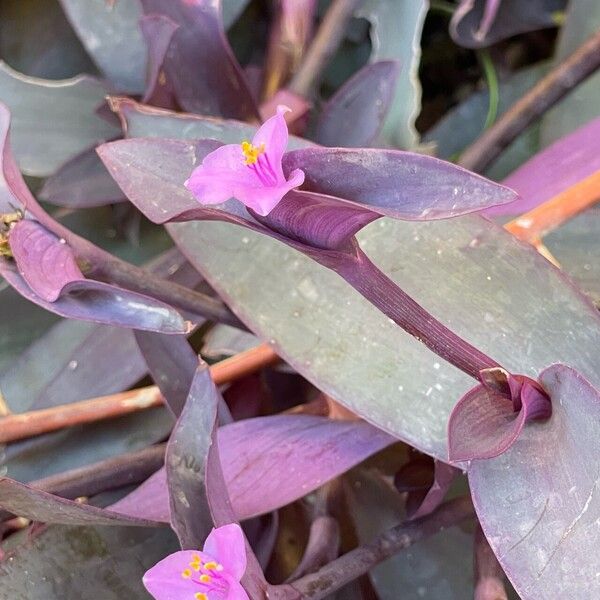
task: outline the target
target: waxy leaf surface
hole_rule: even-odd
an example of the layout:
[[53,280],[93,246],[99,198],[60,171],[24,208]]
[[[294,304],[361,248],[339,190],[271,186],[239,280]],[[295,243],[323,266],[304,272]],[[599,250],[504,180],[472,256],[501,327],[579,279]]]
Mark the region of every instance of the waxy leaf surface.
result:
[[143,589],[142,578],[145,571],[166,555],[179,549],[175,535],[167,528],[101,527],[72,527],[56,526],[37,533],[32,539],[21,538],[20,543],[0,565],[0,597],[4,600],[47,600],[54,597],[63,600],[81,600],[85,598],[101,598],[105,600],[148,600],[148,593]]
[[[181,248],[247,325],[262,339],[269,339],[288,362],[321,389],[358,414],[439,459],[446,460],[446,425],[453,406],[474,382],[443,361],[397,327],[335,275],[278,242],[225,223],[198,222],[168,226]],[[361,244],[373,261],[411,296],[462,337],[512,371],[535,377],[543,368],[559,360],[576,366],[590,378],[598,378],[598,357],[594,349],[600,341],[600,322],[595,310],[567,279],[531,248],[519,242],[502,229],[478,216],[466,216],[450,220],[421,223],[380,220],[358,233]]]
[[386,60],[395,60],[400,63],[401,69],[395,87],[392,105],[384,124],[383,137],[390,145],[404,149],[412,149],[418,144],[418,134],[415,127],[415,121],[421,109],[421,88],[418,73],[421,51],[420,44],[422,29],[428,7],[427,0],[415,0],[400,3],[395,0],[368,0],[359,7],[356,15],[366,18],[371,24],[371,36],[373,49],[371,60],[375,61]]
[[117,90],[129,93],[142,93],[145,82],[147,53],[138,22],[142,16],[141,0],[131,0],[111,2],[89,2],[85,0],[60,0],[64,10],[83,44],[99,68]]
[[59,497],[30,487],[8,478],[0,478],[0,507],[21,516],[38,521],[59,524],[82,525],[120,525],[143,526],[157,526],[159,523],[131,516],[121,515],[96,507]]
[[315,134],[315,140],[320,144],[327,146],[356,147],[370,146],[376,138],[382,126],[391,102],[400,66],[396,61],[380,61],[366,66],[358,72],[337,91],[328,101],[320,115]]
[[[226,223],[198,222],[167,225],[181,249],[240,317],[260,338],[270,340],[288,363],[324,391],[358,414],[441,460],[447,460],[446,425],[453,406],[474,383],[392,323],[337,276],[294,250],[262,235]],[[600,320],[594,308],[568,280],[533,250],[482,217],[465,216],[448,220],[419,223],[382,219],[358,233],[360,244],[373,261],[419,303],[458,334],[510,370],[534,377],[548,365],[560,360],[575,367],[592,380],[600,379],[595,348],[600,342]],[[138,121],[136,135],[153,135],[155,118]]]
[[554,365],[541,373],[540,382],[551,397],[553,409],[551,418],[547,421],[528,425],[512,448],[497,458],[471,462],[469,469],[469,481],[475,506],[487,539],[522,600],[548,600],[559,598],[586,600],[600,595],[598,539],[598,524],[600,520],[600,471],[598,465],[600,450],[600,392],[576,371],[563,365]]
[[170,80],[179,103],[183,109],[205,115],[211,115],[244,119],[257,117],[257,110],[240,66],[236,60],[225,36],[220,16],[220,3],[208,0],[141,0],[145,14],[160,14],[166,16],[179,26],[174,34],[165,57],[164,68],[166,77]]
[[65,162],[93,144],[115,136],[118,131],[94,113],[102,102],[107,92],[106,88],[98,81],[86,76],[60,81],[51,81],[27,77],[13,70],[5,64],[0,63],[0,101],[7,105],[12,114],[11,137],[14,153],[20,168],[26,175],[46,176],[52,173]]
[[325,148],[307,148],[288,152],[283,159],[284,170],[286,174],[297,168],[301,168],[305,174],[303,189],[346,199],[365,205],[382,214],[408,220],[424,220],[445,218],[475,211],[490,206],[507,203],[516,199],[516,194],[511,190],[447,162],[423,155],[392,150]]
[[[302,415],[281,415],[243,420],[220,428],[218,436],[220,457],[227,487],[235,513],[240,520],[272,511],[306,495],[321,485],[351,468],[364,459],[394,442],[392,437],[362,422],[335,421],[327,418]],[[111,507],[114,512],[143,516],[150,519],[168,521],[169,515],[165,473],[161,470],[131,494]]]
[[55,173],[46,179],[39,193],[40,199],[55,205],[76,209],[92,207],[121,202],[126,199],[109,174],[97,155],[94,145],[67,162]]

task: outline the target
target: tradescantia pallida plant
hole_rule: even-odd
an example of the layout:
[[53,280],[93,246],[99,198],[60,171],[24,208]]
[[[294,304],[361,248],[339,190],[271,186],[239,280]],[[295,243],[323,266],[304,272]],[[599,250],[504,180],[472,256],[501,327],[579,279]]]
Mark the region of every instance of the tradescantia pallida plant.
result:
[[[380,134],[389,108],[407,88],[397,83],[414,55],[364,65],[320,107],[315,91],[319,72],[306,73],[316,2],[281,2],[273,21],[260,94],[229,48],[219,3],[196,0],[116,2],[112,7],[64,0],[61,7],[104,79],[83,78],[57,85],[2,68],[0,209],[2,213],[0,274],[25,299],[66,318],[0,377],[9,405],[27,368],[42,373],[30,386],[37,396],[21,409],[45,408],[129,389],[148,372],[159,388],[165,407],[62,437],[63,431],[7,446],[7,476],[0,479],[2,522],[16,515],[54,525],[28,545],[9,535],[8,560],[0,562],[0,585],[12,599],[39,594],[60,597],[148,598],[144,588],[157,600],[298,599],[360,592],[348,586],[366,572],[382,598],[404,585],[416,591],[471,568],[471,535],[455,527],[415,546],[412,567],[401,552],[391,575],[374,566],[427,536],[476,517],[482,530],[475,536],[476,582],[451,581],[452,597],[504,593],[503,570],[521,598],[590,598],[597,592],[597,499],[599,318],[595,308],[559,269],[481,213],[516,215],[566,191],[563,156],[570,156],[569,186],[596,176],[596,120],[532,158],[503,185],[430,155],[382,146]],[[64,226],[64,214],[38,202],[19,171],[45,178],[38,198],[73,209],[121,205],[164,227],[178,247],[144,268],[125,262]],[[287,364],[263,375],[286,380],[284,394],[271,382],[268,401],[251,376],[220,390],[197,352],[200,337],[207,358],[213,332],[221,332],[234,353],[263,339]],[[306,548],[287,581],[275,568],[292,505],[304,507]],[[28,111],[45,105],[61,128],[76,111],[84,125],[47,132],[56,145],[54,156],[26,148]],[[55,549],[58,567],[92,573],[85,585],[67,573],[60,581],[46,567],[46,546]],[[277,54],[282,37],[307,59],[299,66]],[[359,547],[340,551],[339,524],[353,527]],[[331,14],[353,11],[352,2],[334,2],[313,42],[318,46]],[[440,574],[423,580],[419,569],[433,560],[440,564]],[[232,23],[245,3],[231,1],[223,6]],[[450,30],[457,36],[467,3],[462,3]],[[343,494],[351,515],[336,510],[336,494]],[[455,497],[464,480],[466,471],[471,492]],[[57,465],[42,471],[44,453]],[[372,16],[385,6],[359,8]],[[32,577],[29,560],[43,566]],[[490,7],[485,31],[494,27]],[[116,497],[96,495],[116,488]]]

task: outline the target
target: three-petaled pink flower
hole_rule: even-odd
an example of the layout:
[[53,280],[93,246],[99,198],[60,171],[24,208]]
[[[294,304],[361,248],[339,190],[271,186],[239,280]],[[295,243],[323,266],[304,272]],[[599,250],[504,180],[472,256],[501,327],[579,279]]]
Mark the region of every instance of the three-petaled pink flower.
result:
[[284,106],[278,106],[276,115],[267,120],[257,131],[251,143],[246,141],[241,144],[224,145],[207,155],[199,166],[195,168],[185,185],[202,204],[220,204],[231,198],[237,199],[260,215],[265,216],[275,207],[287,192],[301,185],[304,181],[304,172],[299,169],[294,170],[286,181],[282,166],[282,159],[288,143],[288,128],[283,114],[291,109]]
[[182,551],[171,554],[145,573],[143,580],[145,587],[156,600],[249,600],[248,596],[239,582],[246,569],[246,555],[244,534],[238,524],[230,524],[212,530],[206,540],[202,551]]

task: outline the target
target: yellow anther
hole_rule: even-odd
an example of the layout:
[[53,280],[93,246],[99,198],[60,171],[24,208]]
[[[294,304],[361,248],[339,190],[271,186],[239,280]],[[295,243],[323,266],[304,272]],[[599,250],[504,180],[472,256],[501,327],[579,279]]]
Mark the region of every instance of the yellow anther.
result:
[[206,574],[202,574],[199,578],[200,582],[204,583],[208,583],[210,582],[212,578],[208,575]]
[[188,579],[191,577],[192,573],[190,569],[186,569],[181,573],[182,578],[187,579]]
[[219,567],[220,565],[217,563],[213,561],[209,561],[211,562],[208,562],[204,565],[206,570],[220,570]]
[[245,158],[245,164],[249,166],[255,164],[258,160],[259,156],[264,153],[266,145],[262,144],[258,147],[247,141],[241,143],[242,152]]
[[205,593],[201,592],[197,592],[194,597],[195,597],[196,600],[208,600],[208,596]]

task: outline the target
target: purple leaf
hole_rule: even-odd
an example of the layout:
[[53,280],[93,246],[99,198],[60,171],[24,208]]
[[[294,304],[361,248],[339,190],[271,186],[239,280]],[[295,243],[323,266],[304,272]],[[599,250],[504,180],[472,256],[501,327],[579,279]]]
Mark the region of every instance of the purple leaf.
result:
[[[203,220],[218,220],[232,222],[266,234],[297,247],[306,244],[313,247],[336,248],[367,224],[377,218],[379,214],[355,203],[307,192],[290,192],[267,217],[253,216],[237,201],[231,200],[215,207],[202,206],[183,185],[194,167],[210,152],[220,145],[213,140],[201,140],[194,144],[172,140],[134,138],[101,145],[98,152],[111,174],[131,201],[151,220],[157,223],[172,221]],[[311,253],[311,248],[304,248]]]
[[220,146],[219,142],[208,140],[192,143],[171,140],[137,139],[116,141],[101,146],[96,150],[112,176],[133,204],[155,223],[164,223],[187,211],[199,208],[199,204],[183,185],[194,167],[208,153]]
[[41,177],[50,175],[64,163],[95,143],[114,138],[118,130],[95,115],[95,109],[105,98],[108,89],[104,84],[89,76],[80,76],[59,82],[28,78],[13,70],[4,63],[0,63],[0,101],[9,107],[13,116],[12,133],[13,151],[21,169],[28,175]]
[[164,61],[165,73],[172,85],[179,103],[184,110],[201,114],[246,119],[258,118],[258,113],[240,67],[236,60],[224,34],[220,13],[220,4],[209,0],[142,0],[145,14],[158,14],[170,19],[180,27],[175,31]]
[[121,202],[125,200],[123,193],[113,180],[96,153],[94,145],[66,163],[55,173],[46,179],[42,188],[39,193],[40,199],[55,205],[76,209],[92,207]]
[[521,196],[517,201],[505,206],[499,206],[488,209],[485,214],[490,216],[513,215],[521,214],[558,195],[578,183],[600,171],[600,118],[597,118],[557,141],[537,154],[512,173],[502,183],[515,190]]
[[[391,436],[363,422],[334,421],[323,417],[281,415],[244,420],[219,428],[219,447],[224,475],[235,514],[241,520],[272,511],[304,496],[395,441]],[[169,517],[165,472],[161,470],[131,494],[111,507],[114,511],[125,514],[143,515],[157,520],[168,521]]]
[[457,468],[440,461],[434,460],[434,477],[433,482],[414,512],[407,511],[409,519],[417,519],[425,516],[431,513],[441,504],[445,497],[458,472]]
[[151,376],[165,399],[168,407],[176,418],[180,416],[188,396],[193,379],[199,363],[198,356],[184,336],[170,336],[149,332],[134,331],[137,344],[143,356]]
[[557,598],[586,600],[600,596],[600,582],[597,576],[600,560],[597,550],[597,528],[600,517],[598,457],[600,453],[600,393],[574,369],[558,363],[543,371],[539,379],[552,401],[553,411],[549,420],[528,425],[511,448],[497,458],[471,462],[468,472],[473,501],[484,532],[494,552],[522,600],[551,600]]
[[554,15],[565,7],[565,0],[530,0],[526,2],[519,0],[462,0],[452,18],[450,29],[451,36],[457,44],[471,48],[484,47],[517,34],[557,26]]
[[308,192],[290,191],[265,218],[254,214],[257,220],[286,239],[296,240],[313,247],[327,249],[337,249],[348,243],[351,238],[362,228],[379,217],[378,213],[351,202],[342,201],[336,198]]
[[4,259],[0,259],[0,275],[26,299],[60,316],[125,327],[145,329],[173,334],[187,332],[188,326],[178,313],[163,303],[141,295],[105,283],[85,279],[69,284],[68,291],[77,293],[65,293],[53,302],[46,301],[33,292],[21,275],[16,271],[15,265]]
[[111,511],[66,499],[51,494],[28,486],[8,478],[0,478],[0,507],[19,515],[33,520],[48,523],[79,525],[118,525],[141,526],[157,526],[161,523],[133,516],[123,515]]
[[284,173],[300,167],[306,175],[303,189],[342,198],[367,206],[381,214],[404,220],[431,220],[456,216],[511,202],[518,197],[513,191],[454,165],[428,156],[394,150],[321,148],[308,148],[289,152],[283,157]]
[[[170,138],[182,140],[216,139],[223,143],[240,143],[253,137],[258,127],[245,122],[231,119],[223,119],[187,113],[178,113],[156,108],[138,103],[129,98],[121,97],[112,97],[111,102],[111,108],[119,115],[126,137],[133,138],[139,137]],[[313,143],[305,139],[291,135],[289,141],[289,148],[313,147]]]
[[69,247],[37,222],[22,220],[12,227],[10,234],[10,244],[19,275],[8,259],[0,259],[0,273],[24,296],[39,305],[60,315],[114,325],[158,331],[165,333],[186,333],[189,327],[178,313],[165,304],[148,297],[105,283],[87,279],[83,276]]
[[179,538],[183,549],[196,549],[200,547],[215,524],[219,526],[234,519],[219,518],[225,511],[233,515],[221,468],[216,438],[217,418],[217,411],[220,395],[213,382],[206,364],[201,364],[194,376],[186,403],[170,437],[165,459],[171,518],[171,523]]
[[380,131],[392,101],[400,66],[399,61],[379,61],[363,67],[336,92],[324,107],[316,127],[315,140],[325,146],[359,147],[368,146],[375,140]]
[[454,462],[493,458],[508,450],[517,439],[528,421],[549,418],[552,409],[549,399],[538,383],[524,376],[515,376],[507,374],[500,369],[490,369],[481,373],[482,383],[466,393],[455,406],[450,416],[448,430],[449,459]]
[[60,240],[38,223],[30,220],[21,220],[12,227],[9,236],[10,249],[17,265],[19,272],[33,291],[44,301],[53,302],[57,300],[59,296],[68,291],[68,287],[80,283],[85,278],[78,266],[74,255],[71,249],[64,240]]
[[133,0],[109,2],[88,2],[84,0],[59,0],[77,34],[90,55],[103,73],[120,91],[132,93],[139,93],[143,90],[146,60],[146,51],[138,23],[142,14],[141,4],[139,0]]
[[159,14],[151,14],[143,17],[139,23],[148,48],[148,74],[145,93],[142,101],[154,106],[172,109],[176,107],[173,89],[163,70],[163,64],[173,36],[179,25],[167,17]]

